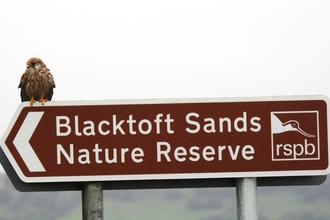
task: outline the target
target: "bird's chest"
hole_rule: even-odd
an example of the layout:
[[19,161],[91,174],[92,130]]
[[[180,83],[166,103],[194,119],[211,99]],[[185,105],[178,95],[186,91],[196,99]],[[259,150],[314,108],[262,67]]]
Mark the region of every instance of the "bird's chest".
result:
[[42,93],[47,92],[47,91],[50,87],[48,80],[47,75],[41,72],[32,72],[27,76],[26,83],[26,87],[25,87],[27,95],[33,95]]

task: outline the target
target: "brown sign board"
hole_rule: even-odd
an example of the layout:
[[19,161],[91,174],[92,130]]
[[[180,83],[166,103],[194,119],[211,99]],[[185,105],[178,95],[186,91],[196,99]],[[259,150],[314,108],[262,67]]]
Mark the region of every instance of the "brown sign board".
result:
[[323,96],[287,96],[281,97],[193,99],[129,100],[105,101],[82,101],[64,102],[56,101],[48,102],[43,106],[38,103],[31,107],[26,103],[20,104],[2,139],[1,147],[6,157],[20,179],[26,183],[80,182],[89,181],[131,181],[203,179],[257,177],[323,176],[329,174],[328,115],[328,98]]

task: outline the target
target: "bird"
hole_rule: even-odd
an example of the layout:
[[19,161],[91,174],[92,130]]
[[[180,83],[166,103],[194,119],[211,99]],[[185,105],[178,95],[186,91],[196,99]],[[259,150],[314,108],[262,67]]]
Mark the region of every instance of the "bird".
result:
[[51,101],[53,94],[53,90],[55,87],[55,82],[53,76],[50,71],[45,64],[41,59],[36,57],[32,57],[26,62],[27,67],[25,71],[21,77],[20,82],[18,88],[22,89],[21,90],[20,94],[22,102],[26,101],[30,102],[31,107],[35,101],[39,101],[43,106],[46,101]]
[[280,120],[275,114],[271,114],[272,129],[272,133],[274,134],[283,133],[289,131],[296,131],[305,136],[308,137],[312,138],[316,136],[311,134],[310,134],[301,129],[298,121],[294,120],[290,120],[283,123]]

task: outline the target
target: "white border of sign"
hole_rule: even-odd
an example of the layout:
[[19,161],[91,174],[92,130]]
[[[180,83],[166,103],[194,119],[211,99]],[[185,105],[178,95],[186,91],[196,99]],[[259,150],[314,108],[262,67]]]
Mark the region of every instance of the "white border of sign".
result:
[[[71,177],[66,176],[46,177],[27,177],[24,175],[4,142],[8,136],[18,117],[23,108],[29,106],[29,102],[24,102],[19,105],[4,134],[1,140],[1,147],[20,179],[27,183],[58,182],[73,182],[96,181],[116,181],[149,180],[192,179],[224,178],[260,177],[273,177],[296,176],[315,176],[326,175],[330,173],[330,166],[324,170],[310,170],[278,171],[256,172],[242,172],[218,173],[168,174],[158,174],[120,175],[98,176],[75,176]],[[55,101],[47,102],[44,106],[68,106],[91,105],[113,105],[136,104],[179,103],[201,103],[224,102],[246,102],[279,101],[313,100],[324,100],[327,104],[327,117],[329,121],[330,113],[329,106],[330,102],[329,98],[323,95],[309,95],[305,96],[279,96],[257,97],[244,97],[208,98],[175,99],[153,99],[119,100],[104,100],[82,101]],[[330,142],[329,123],[328,125],[328,146]],[[35,102],[34,107],[42,106],[39,102]],[[328,164],[330,164],[330,156],[329,158]],[[328,147],[328,152],[330,152],[329,145]]]
[[272,161],[288,161],[307,160],[319,160],[321,155],[320,154],[320,149],[319,130],[319,112],[317,111],[282,111],[278,112],[274,111],[269,114],[277,114],[275,113],[285,114],[304,113],[312,113],[316,114],[317,120],[317,133],[315,134],[317,138],[317,148],[316,146],[317,152],[318,152],[317,157],[311,158],[275,158],[274,151],[275,151],[274,146],[274,138],[273,134],[271,137],[272,153]]

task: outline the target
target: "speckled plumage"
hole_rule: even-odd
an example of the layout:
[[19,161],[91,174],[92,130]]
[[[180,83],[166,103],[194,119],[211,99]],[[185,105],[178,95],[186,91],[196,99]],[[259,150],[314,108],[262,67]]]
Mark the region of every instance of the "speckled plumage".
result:
[[22,76],[19,84],[19,88],[21,88],[21,100],[22,102],[26,101],[30,101],[30,106],[37,100],[43,104],[47,101],[52,100],[53,90],[55,87],[55,83],[52,75],[49,70],[40,58],[32,57],[27,62],[27,68],[25,72],[24,72]]

